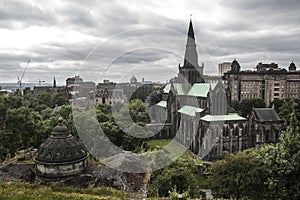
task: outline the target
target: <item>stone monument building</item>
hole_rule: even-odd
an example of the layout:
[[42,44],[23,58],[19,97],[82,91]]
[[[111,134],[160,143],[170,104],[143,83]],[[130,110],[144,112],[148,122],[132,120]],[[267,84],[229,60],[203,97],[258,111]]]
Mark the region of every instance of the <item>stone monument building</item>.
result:
[[37,152],[35,159],[36,173],[39,178],[53,179],[57,179],[71,176],[78,175],[82,172],[87,168],[87,162],[88,154],[84,147],[80,142],[76,141],[73,137],[69,132],[66,126],[64,126],[62,122],[62,118],[60,118],[57,126],[53,130],[51,136],[42,143]]

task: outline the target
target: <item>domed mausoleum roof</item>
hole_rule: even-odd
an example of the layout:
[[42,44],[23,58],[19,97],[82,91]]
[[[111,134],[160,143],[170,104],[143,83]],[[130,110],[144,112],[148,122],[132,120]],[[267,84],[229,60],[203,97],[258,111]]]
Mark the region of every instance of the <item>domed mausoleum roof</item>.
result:
[[67,127],[63,125],[61,117],[57,126],[53,130],[51,136],[42,143],[39,148],[36,155],[35,160],[37,171],[37,175],[44,177],[49,177],[49,178],[66,176],[78,174],[86,168],[88,154],[81,142],[76,141],[73,137],[69,132]]
[[68,130],[67,127],[62,124],[62,119],[60,119],[59,124],[53,129],[52,134],[47,140],[42,143],[38,150],[35,160],[39,162],[50,163],[60,163],[74,161],[78,160],[83,159],[87,157],[87,153],[84,148],[82,144],[75,140]]
[[240,67],[241,69],[240,65],[236,60],[235,58],[234,60],[231,64],[231,72],[240,72]]
[[296,66],[294,62],[292,62],[289,66],[289,71],[296,71]]

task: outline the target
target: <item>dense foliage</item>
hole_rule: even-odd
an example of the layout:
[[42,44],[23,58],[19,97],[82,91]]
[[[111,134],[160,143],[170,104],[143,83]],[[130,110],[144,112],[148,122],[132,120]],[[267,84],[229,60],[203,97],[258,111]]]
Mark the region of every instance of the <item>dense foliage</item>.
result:
[[238,199],[242,198],[251,199],[300,199],[300,185],[299,181],[300,173],[300,133],[299,122],[297,118],[297,103],[293,100],[283,100],[280,108],[277,108],[281,117],[286,121],[287,129],[280,135],[279,142],[275,144],[266,144],[261,148],[257,150],[249,150],[233,155],[226,155],[225,159],[213,163],[212,168],[212,174],[210,178],[210,183],[216,196],[223,197],[233,197]]
[[49,135],[53,127],[57,122],[59,116],[63,116],[66,121],[69,121],[70,115],[72,110],[65,100],[63,96],[58,94],[52,95],[45,93],[39,94],[36,98],[28,97],[25,98],[17,93],[15,95],[5,96],[0,95],[0,161],[9,155],[13,156],[18,150],[25,149],[31,147],[37,148]]
[[[0,96],[0,161],[5,159],[7,156],[11,157],[19,150],[31,147],[36,148],[50,135],[53,128],[57,124],[59,116],[63,118],[65,124],[73,135],[78,138],[77,128],[74,123],[72,107],[65,101],[63,96],[57,94],[51,95],[47,93],[41,93],[35,98],[22,96],[18,94],[7,96]],[[95,110],[97,120],[99,123],[101,128],[109,139],[117,146],[121,146],[125,150],[134,151],[138,151],[144,141],[149,139],[138,138],[125,133],[128,131],[140,131],[139,126],[143,127],[147,123],[149,122],[149,117],[146,112],[146,106],[139,98],[131,101],[129,105],[116,105],[117,110],[113,113],[110,105],[98,105]],[[133,119],[132,124],[126,125],[124,130],[117,124],[115,119],[121,119],[126,122],[127,118]],[[83,113],[86,115],[83,120],[90,120],[89,118],[94,116],[90,113]],[[93,131],[92,127],[87,127],[84,129]],[[142,130],[140,134],[144,134]]]
[[291,117],[292,114],[296,114],[295,115],[298,121],[300,121],[300,99],[280,99],[282,100],[277,99],[271,104],[277,112],[279,114],[280,118],[284,120],[287,125],[289,125],[289,121]]
[[[170,165],[162,169],[153,172],[151,176],[150,184],[148,190],[148,195],[151,197],[166,197],[170,196],[170,193],[183,194],[188,195],[188,197],[193,197],[195,198],[200,196],[200,188],[206,187],[208,181],[201,174],[197,164],[202,164],[202,160],[196,157],[188,151]],[[159,149],[163,146],[167,145],[171,141],[167,140],[151,140],[144,145],[146,151],[153,151]]]
[[216,192],[216,196],[228,198],[233,197],[238,199],[242,198],[257,199],[262,199],[264,190],[265,192],[265,187],[264,183],[267,179],[266,174],[267,176],[266,170],[262,163],[259,161],[257,153],[255,150],[250,149],[236,154],[226,154],[224,159],[216,162],[212,166],[211,172],[212,174],[210,178],[209,177],[211,188]]
[[265,108],[266,106],[265,102],[261,99],[255,98],[248,98],[240,101],[241,102],[233,101],[231,103],[231,107],[237,112],[244,117],[247,117],[251,112],[253,108]]

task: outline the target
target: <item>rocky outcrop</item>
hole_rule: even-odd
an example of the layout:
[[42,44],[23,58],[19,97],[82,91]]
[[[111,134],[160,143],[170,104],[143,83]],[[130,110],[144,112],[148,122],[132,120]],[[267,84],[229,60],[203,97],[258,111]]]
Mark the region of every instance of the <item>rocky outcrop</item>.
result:
[[25,163],[14,162],[10,163],[1,167],[0,170],[0,180],[7,181],[22,181],[33,182],[35,179],[34,164],[32,163]]
[[128,173],[119,171],[115,169],[110,168],[106,166],[89,166],[81,175],[67,177],[58,179],[44,179],[40,177],[36,176],[35,169],[35,165],[32,161],[32,156],[27,156],[35,154],[27,154],[26,157],[23,156],[17,159],[13,159],[4,165],[0,166],[0,181],[11,181],[18,182],[22,181],[27,182],[35,182],[41,184],[56,184],[61,186],[82,187],[94,186],[95,187],[110,187],[119,190],[127,191],[131,195],[133,196],[133,199],[144,199],[147,195],[147,190],[148,184],[150,177],[150,173]]

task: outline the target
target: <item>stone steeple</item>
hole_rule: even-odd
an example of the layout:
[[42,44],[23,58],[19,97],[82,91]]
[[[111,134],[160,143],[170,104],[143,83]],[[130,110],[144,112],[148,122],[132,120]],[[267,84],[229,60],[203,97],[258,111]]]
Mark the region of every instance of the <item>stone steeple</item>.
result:
[[204,82],[202,75],[203,73],[203,67],[200,67],[198,63],[198,56],[196,48],[195,36],[193,27],[192,20],[190,20],[188,30],[186,47],[184,59],[184,64],[183,66],[179,68],[179,73],[183,75],[192,86],[195,83],[199,83]]
[[190,20],[188,32],[188,36],[187,39],[185,55],[184,60],[184,66],[187,67],[191,68],[194,67],[199,67],[198,62],[198,55],[197,55],[195,39],[194,31],[192,23],[192,21]]
[[53,86],[53,88],[56,88],[56,79],[54,75]]

